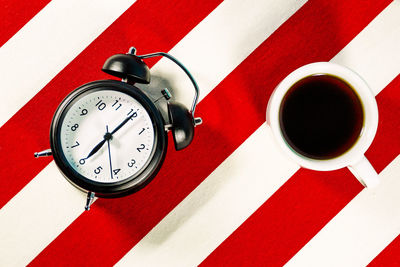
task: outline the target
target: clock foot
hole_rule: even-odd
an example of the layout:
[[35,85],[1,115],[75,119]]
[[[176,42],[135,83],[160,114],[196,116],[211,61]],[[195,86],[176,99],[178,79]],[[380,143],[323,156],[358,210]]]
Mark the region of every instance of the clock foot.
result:
[[51,149],[46,149],[48,150],[44,150],[40,152],[35,152],[34,154],[35,158],[42,157],[51,156],[52,154],[52,153]]
[[87,197],[87,201],[86,203],[85,210],[90,210],[90,207],[94,200],[95,193],[93,192],[88,192]]

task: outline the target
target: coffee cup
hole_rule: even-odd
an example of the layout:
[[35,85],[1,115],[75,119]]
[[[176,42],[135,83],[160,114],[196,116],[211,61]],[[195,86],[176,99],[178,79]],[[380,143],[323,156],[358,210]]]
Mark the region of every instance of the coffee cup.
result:
[[377,173],[364,155],[371,144],[377,131],[378,121],[378,110],[375,98],[367,83],[355,72],[343,66],[328,62],[317,62],[300,67],[288,75],[274,90],[269,100],[267,110],[267,122],[270,126],[276,142],[286,155],[302,167],[320,171],[328,171],[348,167],[355,177],[366,187],[376,186],[379,182]]

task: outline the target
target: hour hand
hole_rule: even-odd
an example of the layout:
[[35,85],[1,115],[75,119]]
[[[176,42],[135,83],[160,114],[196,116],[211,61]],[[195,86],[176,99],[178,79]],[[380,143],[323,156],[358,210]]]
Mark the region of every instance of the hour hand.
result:
[[104,144],[105,142],[111,139],[112,139],[112,134],[108,132],[108,125],[107,127],[107,131],[103,137],[103,140],[98,143],[90,152],[86,158],[83,159],[87,159],[97,152]]
[[105,137],[101,142],[100,142],[93,148],[85,159],[88,159],[89,158],[93,155],[103,146],[106,141]]
[[104,144],[106,141],[111,139],[113,134],[116,132],[124,125],[133,117],[135,113],[134,113],[123,120],[111,133],[108,132],[108,128],[107,127],[107,131],[103,138],[103,140],[96,145],[88,155],[85,159],[87,159],[97,152]]

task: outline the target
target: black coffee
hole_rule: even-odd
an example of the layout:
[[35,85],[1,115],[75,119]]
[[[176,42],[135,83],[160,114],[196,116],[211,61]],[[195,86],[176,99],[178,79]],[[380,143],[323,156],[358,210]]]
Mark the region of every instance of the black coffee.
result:
[[285,95],[280,107],[280,125],[284,136],[289,145],[298,153],[310,158],[319,159],[329,159],[339,156],[351,148],[358,138],[362,130],[364,117],[362,105],[357,95],[349,84],[338,78],[330,75],[322,74],[318,74],[306,77],[294,84]]

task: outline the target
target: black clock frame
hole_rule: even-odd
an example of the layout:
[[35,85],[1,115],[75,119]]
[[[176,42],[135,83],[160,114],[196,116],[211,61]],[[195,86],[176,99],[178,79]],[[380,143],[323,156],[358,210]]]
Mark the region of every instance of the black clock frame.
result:
[[[66,179],[73,185],[84,192],[94,192],[97,197],[110,198],[125,196],[135,192],[143,188],[153,179],[160,169],[164,160],[166,153],[168,140],[166,131],[164,127],[165,123],[160,112],[149,98],[138,88],[127,83],[114,80],[99,80],[82,85],[70,93],[61,103],[57,109],[52,120],[50,131],[50,144],[52,153],[57,166]],[[115,90],[129,95],[137,100],[146,110],[150,117],[153,124],[154,132],[154,145],[149,158],[140,173],[133,175],[126,179],[112,183],[103,183],[94,181],[87,178],[80,174],[70,166],[62,150],[60,137],[60,133],[63,120],[66,114],[70,108],[79,98],[92,92],[100,91],[101,90]]]

